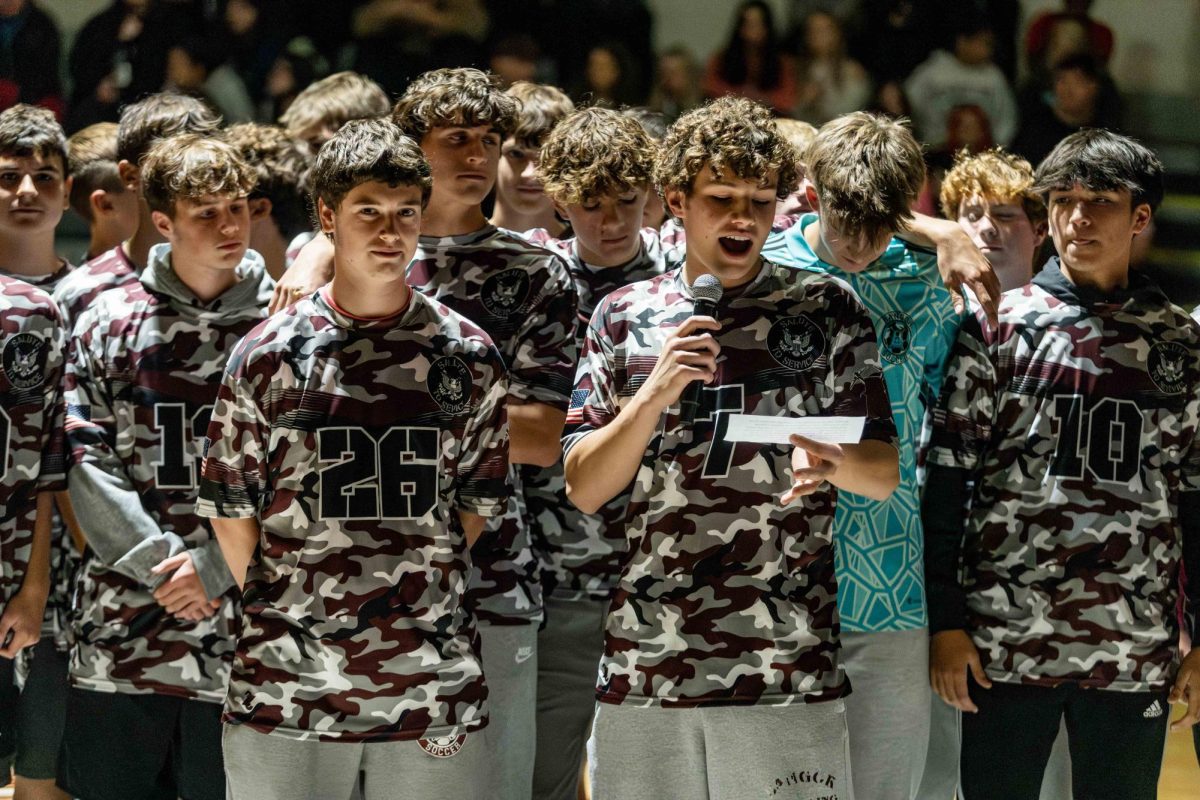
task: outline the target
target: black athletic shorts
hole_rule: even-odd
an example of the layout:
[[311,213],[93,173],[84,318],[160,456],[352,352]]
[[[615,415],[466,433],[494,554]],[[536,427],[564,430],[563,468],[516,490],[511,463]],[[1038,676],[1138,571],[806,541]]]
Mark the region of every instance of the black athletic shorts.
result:
[[14,764],[15,775],[34,780],[53,780],[57,773],[57,757],[61,747],[65,719],[69,658],[67,653],[59,651],[53,636],[44,636],[34,647],[23,652],[19,658],[26,659],[21,669],[27,668],[24,686],[21,691],[17,705],[16,732],[17,747]]
[[219,704],[158,695],[130,695],[90,691],[72,687],[68,693],[66,734],[59,760],[58,786],[75,797],[85,800],[225,800],[225,785]]

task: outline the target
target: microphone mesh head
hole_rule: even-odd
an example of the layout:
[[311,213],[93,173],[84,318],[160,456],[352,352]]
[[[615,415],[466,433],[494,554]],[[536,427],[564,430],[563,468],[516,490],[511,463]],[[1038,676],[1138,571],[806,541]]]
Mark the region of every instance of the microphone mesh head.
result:
[[715,305],[720,301],[723,295],[723,287],[719,279],[712,275],[705,274],[698,277],[692,285],[692,292],[695,301],[706,301]]

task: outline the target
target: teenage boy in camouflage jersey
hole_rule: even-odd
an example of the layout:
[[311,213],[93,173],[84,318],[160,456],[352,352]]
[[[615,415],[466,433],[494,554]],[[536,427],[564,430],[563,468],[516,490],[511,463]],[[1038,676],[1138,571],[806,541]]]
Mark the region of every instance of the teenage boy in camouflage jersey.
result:
[[[894,428],[869,317],[845,285],[828,277],[771,264],[760,257],[776,203],[796,186],[795,156],[763,107],[743,99],[725,98],[680,118],[667,133],[654,172],[672,214],[683,221],[688,240],[685,264],[659,278],[618,289],[599,303],[588,328],[569,421],[580,426],[564,439],[567,494],[583,511],[594,512],[633,482],[626,516],[629,547],[610,606],[597,688],[598,705],[589,752],[596,797],[745,797],[748,793],[806,798],[850,794],[842,697],[849,688],[840,662],[831,528],[836,487],[883,500],[898,481]],[[768,415],[849,415],[866,417],[863,442],[841,446],[792,437],[791,447],[728,443],[724,437],[728,413]],[[701,275],[717,276],[726,291],[714,318],[692,316],[692,283]],[[695,423],[681,421],[680,394],[696,379],[706,383]]]
[[[603,648],[604,616],[625,548],[624,513],[627,496],[622,492],[595,515],[582,514],[566,498],[561,461],[549,468],[523,467],[522,481],[535,551],[540,561],[547,622],[538,635],[537,738],[534,797],[574,800],[593,710],[596,667]],[[612,109],[589,108],[575,112],[557,125],[542,147],[539,172],[547,193],[574,233],[573,238],[547,240],[546,245],[566,261],[580,301],[575,341],[581,345],[592,312],[601,299],[617,288],[663,274],[666,265],[656,229],[641,229],[644,207],[649,200],[655,149],[638,121]]]
[[[979,153],[959,152],[952,169],[943,177],[939,202],[946,218],[955,219],[989,260],[1005,292],[1029,283],[1048,229],[1045,202],[1035,190],[1033,168],[1025,159],[997,148]],[[931,705],[929,746],[918,797],[954,797],[959,787],[960,712],[935,696]],[[1041,794],[1042,800],[1071,800],[1070,765],[1063,722],[1048,763]]]
[[822,127],[806,152],[806,202],[820,214],[805,214],[785,233],[773,233],[764,249],[764,257],[781,264],[829,274],[849,283],[868,311],[877,334],[884,375],[899,436],[901,482],[884,502],[849,492],[839,492],[833,528],[844,665],[854,690],[846,700],[855,796],[877,800],[908,800],[915,796],[925,759],[929,732],[928,641],[922,562],[923,536],[920,523],[918,457],[927,411],[940,390],[942,370],[962,319],[942,281],[934,252],[908,244],[894,235],[911,220],[911,208],[926,178],[921,147],[905,125],[885,117],[860,112],[842,116]]
[[212,520],[237,580],[244,585],[243,618],[225,716],[225,747],[231,799],[348,798],[362,774],[364,798],[489,797],[490,764],[480,730],[487,722],[485,682],[472,615],[465,600],[470,544],[505,507],[508,445],[505,411],[507,388],[501,356],[484,332],[440,303],[408,288],[405,278],[431,188],[430,167],[417,146],[386,120],[349,122],[322,148],[313,171],[321,228],[334,242],[335,274],[331,284],[250,332],[231,357],[211,426],[199,511]]
[[[67,204],[72,183],[67,176],[67,146],[65,134],[51,111],[27,105],[18,105],[0,112],[0,275],[19,279],[49,294],[70,271],[72,266],[55,253],[55,231]],[[71,583],[80,550],[71,535],[79,535],[65,490],[56,494],[50,547],[51,589],[46,605],[41,639],[36,646],[20,654],[17,670],[24,683],[15,717],[18,747],[15,762],[17,796],[39,798],[65,798],[55,789],[56,761],[62,737],[67,689],[68,608]],[[0,774],[7,781],[8,770],[0,763]]]
[[135,282],[137,274],[147,266],[150,248],[165,241],[154,222],[151,209],[144,199],[140,163],[156,140],[180,133],[192,133],[203,136],[214,136],[220,127],[220,118],[202,101],[185,95],[165,92],[148,96],[122,110],[117,135],[117,171],[127,190],[138,198],[138,219],[134,234],[129,239],[74,270],[56,286],[53,295],[63,314],[69,331],[73,328],[74,322],[99,294],[107,289]]
[[154,224],[168,243],[151,249],[149,264],[138,281],[103,292],[77,320],[67,378],[68,435],[75,459],[69,487],[90,547],[76,596],[76,640],[72,658],[67,730],[60,784],[75,796],[96,800],[144,797],[224,798],[219,713],[227,689],[235,602],[225,595],[235,584],[210,528],[195,512],[201,446],[228,350],[263,317],[273,287],[260,257],[247,249],[253,172],[231,145],[190,133],[159,141],[141,163],[141,179]]
[[[509,376],[510,476],[515,491],[505,516],[488,521],[488,533],[472,551],[471,602],[477,616],[489,686],[490,723],[484,737],[495,777],[494,798],[529,798],[534,764],[537,626],[543,615],[538,563],[533,553],[516,464],[553,465],[561,455],[560,439],[575,361],[576,294],[565,264],[556,255],[488,222],[480,205],[495,184],[501,143],[514,126],[518,102],[497,87],[492,76],[471,68],[456,68],[426,72],[410,85],[393,110],[392,122],[419,143],[431,165],[434,184],[422,221],[418,249],[409,270],[409,284],[476,323],[491,337],[504,359]],[[289,284],[286,300],[294,300],[304,287],[333,274],[328,243],[321,238],[309,244],[283,280]]]
[[[14,755],[22,793],[32,792],[35,797],[53,797],[53,785],[35,767],[54,763],[54,756],[37,749],[46,743],[30,734],[44,732],[47,727],[31,723],[38,714],[52,714],[54,710],[30,703],[40,692],[27,683],[22,694],[17,691],[14,659],[41,641],[44,615],[51,584],[51,546],[53,495],[65,488],[65,463],[62,436],[63,418],[62,379],[66,336],[57,310],[47,294],[26,283],[0,275],[0,504],[4,511],[0,524],[0,785],[7,785]],[[61,738],[61,719],[56,726]]]
[[434,187],[427,212],[423,218],[418,250],[408,272],[410,285],[477,323],[494,341],[508,369],[508,417],[511,430],[510,473],[514,494],[506,517],[489,522],[488,533],[472,551],[471,602],[478,621],[490,691],[491,721],[485,737],[496,780],[494,798],[529,798],[534,764],[538,624],[543,618],[539,566],[533,553],[516,464],[552,465],[561,457],[560,437],[568,403],[575,360],[576,293],[565,265],[559,257],[487,222],[479,206],[496,181],[500,143],[514,125],[515,100],[499,91],[490,77],[474,69],[448,69],[426,73],[410,85],[393,110],[393,122],[419,142],[433,169]]
[[[1200,446],[1200,328],[1143,275],[1128,269],[1132,239],[1144,230],[1162,197],[1162,166],[1139,142],[1105,131],[1088,129],[1065,138],[1038,168],[1037,186],[1048,199],[1050,231],[1060,257],[1050,259],[1031,284],[1003,295],[998,325],[968,319],[952,353],[934,423],[924,516],[931,623],[931,676],[935,691],[962,712],[962,793],[973,800],[1037,798],[1049,752],[1065,715],[1075,795],[1090,798],[1155,798],[1170,702],[1186,699],[1189,711],[1172,728],[1191,726],[1200,714],[1200,649],[1179,663],[1177,611],[1181,562],[1190,577],[1200,573]],[[1194,613],[1200,591],[1189,581],[1189,605]]]

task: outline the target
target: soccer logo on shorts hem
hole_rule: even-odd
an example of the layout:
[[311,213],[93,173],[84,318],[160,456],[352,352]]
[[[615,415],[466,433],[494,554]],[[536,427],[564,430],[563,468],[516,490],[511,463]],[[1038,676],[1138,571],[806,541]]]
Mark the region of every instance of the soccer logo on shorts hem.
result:
[[460,414],[469,409],[472,383],[470,370],[462,360],[455,356],[444,356],[433,362],[429,369],[427,380],[427,390],[434,401],[448,414]]
[[419,739],[418,743],[426,753],[436,758],[449,758],[460,752],[467,738],[467,734],[459,734]]
[[504,318],[513,314],[524,306],[530,292],[530,277],[524,269],[512,268],[500,272],[484,281],[480,294],[481,301],[485,308],[492,316]]
[[826,343],[823,335],[817,325],[805,315],[779,319],[770,329],[767,339],[767,347],[773,358],[782,365],[792,370],[805,370],[812,366],[824,352]]
[[47,358],[47,349],[45,341],[37,335],[30,333],[18,333],[8,339],[4,346],[1,360],[4,374],[13,387],[19,389],[30,389],[38,387],[43,383]]
[[1188,350],[1180,344],[1172,342],[1164,343],[1160,342],[1151,347],[1147,363],[1148,373],[1155,384],[1164,394],[1181,394],[1186,388],[1186,373],[1185,368],[1188,358]]
[[910,350],[911,341],[912,321],[911,317],[902,311],[893,311],[883,317],[879,332],[878,345],[881,357],[889,363],[896,364],[903,362],[907,357]]

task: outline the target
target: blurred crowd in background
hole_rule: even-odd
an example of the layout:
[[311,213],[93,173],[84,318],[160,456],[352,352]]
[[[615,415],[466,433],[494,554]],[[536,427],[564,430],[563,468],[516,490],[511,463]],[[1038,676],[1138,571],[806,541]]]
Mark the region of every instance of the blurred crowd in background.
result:
[[765,2],[696,3],[696,9],[729,26],[724,45],[713,53],[697,53],[684,41],[655,53],[651,29],[671,22],[656,18],[644,0],[114,0],[87,22],[67,48],[65,76],[60,68],[64,45],[47,7],[55,0],[0,0],[0,108],[24,101],[53,108],[70,133],[97,121],[116,120],[120,106],[164,87],[201,96],[229,121],[275,121],[303,87],[329,73],[349,68],[370,76],[395,96],[421,71],[464,64],[490,68],[506,83],[527,79],[561,86],[580,105],[647,106],[672,119],[707,98],[735,92],[762,101],[780,114],[818,124],[852,110],[872,109],[910,117],[935,166],[957,149],[1005,145],[1036,163],[1065,134],[1084,125],[1121,128],[1120,99],[1106,68],[1116,43],[1112,28],[1091,16],[1088,0],[1070,0],[1030,21],[1021,19],[1019,0],[791,0],[782,19]]

